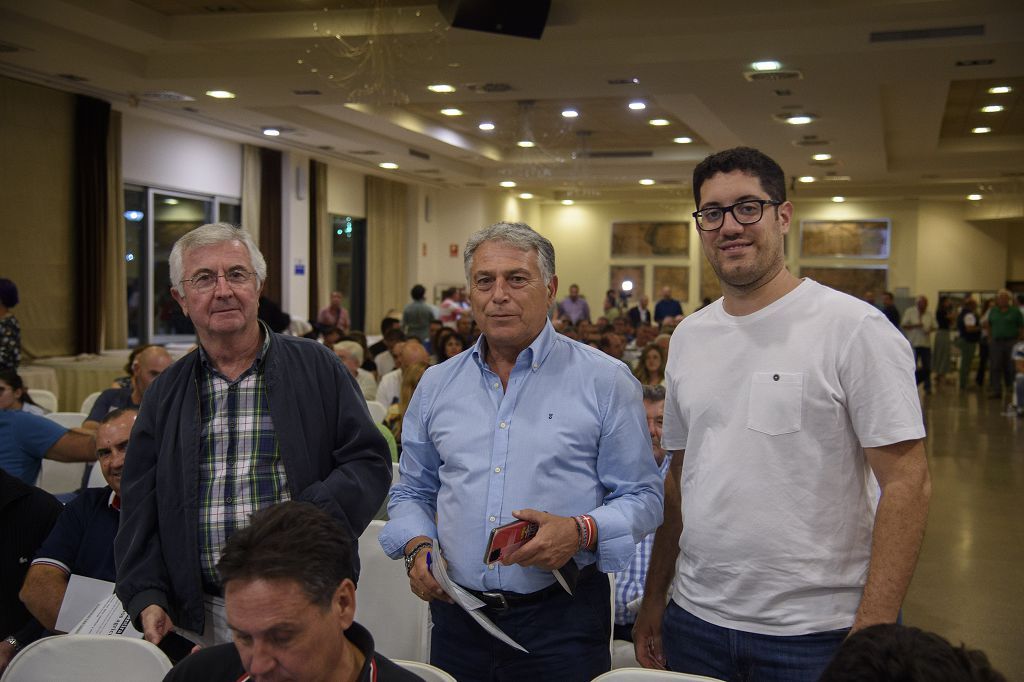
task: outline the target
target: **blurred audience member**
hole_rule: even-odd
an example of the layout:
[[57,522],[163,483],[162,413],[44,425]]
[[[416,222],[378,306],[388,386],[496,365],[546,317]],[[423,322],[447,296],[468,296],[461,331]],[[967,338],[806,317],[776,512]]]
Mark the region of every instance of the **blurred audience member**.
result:
[[941,387],[945,382],[945,377],[950,372],[951,366],[950,358],[951,332],[955,316],[953,312],[952,304],[948,297],[943,296],[939,299],[935,314],[936,327],[934,337],[932,355],[932,362],[936,385]]
[[1018,307],[1014,305],[1009,290],[1002,289],[997,292],[994,304],[983,319],[983,327],[988,332],[990,361],[989,398],[1000,398],[1004,390],[1008,397],[1014,382],[1014,364],[1012,358],[1012,346],[1024,336],[1024,315]]
[[621,335],[613,332],[602,334],[598,347],[604,353],[618,360],[622,360],[625,347],[625,341]]
[[414,336],[422,342],[428,342],[430,322],[435,319],[434,310],[425,301],[426,288],[421,284],[417,284],[409,291],[412,301],[405,306],[402,313],[402,327],[407,336]]
[[888,291],[882,293],[882,302],[881,311],[893,325],[899,329],[900,328],[901,318],[899,311],[894,302],[894,297],[892,293]]
[[381,319],[380,330],[381,338],[373,344],[368,346],[367,351],[367,357],[371,359],[375,358],[380,353],[385,352],[388,348],[384,339],[389,330],[395,327],[400,327],[401,321],[393,317],[385,317]]
[[442,294],[442,302],[440,308],[441,313],[440,319],[444,326],[451,328],[455,328],[457,322],[464,316],[469,315],[470,311],[469,305],[466,301],[464,292],[461,288],[452,286],[445,290]]
[[348,311],[343,306],[343,294],[339,291],[333,291],[330,295],[330,304],[318,312],[317,323],[323,331],[334,328],[341,330],[344,333],[348,333],[350,326],[350,319]]
[[368,400],[376,400],[377,390],[377,382],[371,373],[361,368],[363,353],[363,349],[357,341],[341,341],[334,345],[333,349],[338,358],[357,382],[364,398]]
[[401,452],[401,443],[402,425],[408,406],[424,372],[430,365],[426,362],[417,362],[403,368],[399,401],[390,406],[386,424],[392,432],[398,445],[399,453]]
[[22,411],[37,415],[42,416],[48,412],[33,401],[20,376],[15,370],[0,370],[0,410]]
[[665,386],[665,374],[666,352],[659,346],[652,343],[643,348],[640,361],[634,372],[634,376],[645,386]]
[[429,355],[423,345],[416,338],[410,338],[401,345],[400,350],[396,357],[397,368],[383,377],[378,386],[377,401],[388,407],[395,403],[399,403],[402,383],[402,373],[405,368],[417,363],[429,361]]
[[137,354],[131,366],[131,382],[129,387],[107,389],[100,394],[83,424],[83,429],[96,430],[103,416],[116,409],[129,407],[137,409],[141,404],[143,396],[153,381],[174,362],[167,350],[161,346],[154,345],[145,348]]
[[667,317],[674,317],[683,315],[683,309],[680,301],[672,297],[671,287],[665,285],[661,291],[661,299],[655,304],[654,319],[655,323],[659,324]]
[[10,279],[0,278],[0,370],[16,370],[20,361],[21,350],[20,329],[19,323],[11,310],[19,303],[18,287]]
[[966,390],[972,362],[981,338],[981,330],[980,321],[977,312],[977,303],[973,298],[969,297],[963,301],[960,312],[956,320],[956,325],[958,333],[957,344],[960,351],[959,382],[959,389]]
[[465,343],[460,335],[453,330],[447,328],[438,335],[437,347],[435,355],[438,364],[462,352],[465,348]]
[[585,320],[589,321],[591,316],[588,302],[580,294],[578,285],[572,284],[569,288],[569,295],[558,304],[559,315],[568,318],[572,324],[578,324],[581,320]]
[[382,378],[396,367],[396,359],[401,347],[399,344],[403,344],[406,339],[406,335],[400,328],[392,327],[384,334],[383,341],[385,345],[385,350],[377,354],[374,359],[377,368],[378,380]]
[[644,325],[650,324],[652,320],[651,312],[649,308],[649,299],[646,294],[642,294],[637,301],[628,311],[628,316],[630,324],[635,328]]

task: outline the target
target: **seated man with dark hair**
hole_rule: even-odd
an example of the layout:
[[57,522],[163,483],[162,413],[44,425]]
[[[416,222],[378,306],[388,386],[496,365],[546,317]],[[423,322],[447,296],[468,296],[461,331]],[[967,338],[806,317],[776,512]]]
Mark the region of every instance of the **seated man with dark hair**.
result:
[[965,645],[955,647],[937,634],[893,623],[874,625],[861,629],[847,638],[821,676],[819,682],[860,682],[864,680],[875,682],[1005,682],[1006,678],[992,667],[983,651],[967,649]]
[[44,627],[53,631],[71,574],[113,582],[115,578],[114,543],[120,520],[120,480],[132,427],[138,413],[133,408],[122,408],[104,415],[96,435],[96,456],[108,485],[101,488],[87,488],[64,508],[55,526],[36,554],[20,592],[21,601]]
[[174,681],[228,682],[265,679],[293,679],[311,682],[328,680],[398,682],[422,679],[376,653],[371,634],[355,622],[356,596],[353,545],[346,530],[334,519],[309,503],[286,501],[252,514],[250,525],[234,533],[226,543],[217,565],[225,596],[227,619],[235,642],[202,649],[184,659],[164,679]]

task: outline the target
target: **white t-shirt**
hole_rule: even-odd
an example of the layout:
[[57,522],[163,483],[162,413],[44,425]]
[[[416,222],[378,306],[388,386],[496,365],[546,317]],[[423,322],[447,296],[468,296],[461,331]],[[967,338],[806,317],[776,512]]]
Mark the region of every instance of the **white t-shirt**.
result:
[[931,332],[935,329],[935,322],[933,314],[928,311],[921,313],[915,305],[908,308],[904,311],[901,322],[903,326],[912,325],[920,325],[906,331],[907,337],[913,347],[930,347],[929,337]]
[[376,400],[382,404],[387,408],[394,402],[400,398],[400,394],[402,381],[402,371],[399,369],[395,369],[384,375],[381,379],[377,387]]
[[739,318],[725,313],[721,299],[686,318],[674,332],[669,351],[663,446],[672,451],[685,450],[682,477],[684,526],[671,596],[678,605],[704,620],[723,627],[772,635],[796,635],[849,627],[859,604],[867,572],[877,489],[862,449],[925,437],[914,373],[914,358],[908,342],[880,311],[866,303],[806,279],[795,290],[760,311]]

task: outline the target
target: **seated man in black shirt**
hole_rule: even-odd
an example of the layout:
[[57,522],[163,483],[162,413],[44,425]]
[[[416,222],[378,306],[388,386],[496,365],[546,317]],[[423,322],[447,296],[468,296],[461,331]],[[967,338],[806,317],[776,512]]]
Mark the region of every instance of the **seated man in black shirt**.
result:
[[185,658],[166,676],[165,681],[240,682],[246,680],[275,679],[401,682],[422,679],[374,652],[373,640],[369,632],[353,621],[356,607],[352,543],[345,529],[329,515],[308,503],[285,501],[253,514],[250,525],[234,533],[227,541],[216,567],[224,587],[227,619],[235,642],[206,648]]
[[38,551],[26,576],[20,595],[22,602],[44,627],[53,630],[72,574],[113,582],[116,578],[113,547],[120,520],[120,480],[132,427],[138,411],[131,408],[122,408],[104,415],[96,435],[96,457],[108,485],[101,488],[87,488],[64,508],[55,526]]
[[137,354],[131,366],[130,386],[119,388],[110,388],[101,393],[83,424],[83,428],[95,430],[105,414],[117,409],[130,407],[136,409],[140,406],[143,396],[149,386],[174,361],[167,350],[161,346],[149,346]]

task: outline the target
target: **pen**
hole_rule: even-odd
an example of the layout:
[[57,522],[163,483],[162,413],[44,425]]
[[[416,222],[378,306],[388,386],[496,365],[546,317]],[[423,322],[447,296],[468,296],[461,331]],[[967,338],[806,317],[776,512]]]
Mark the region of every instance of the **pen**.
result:
[[427,562],[428,571],[430,570],[432,562],[431,555],[430,551],[428,549],[426,556],[426,564]]

